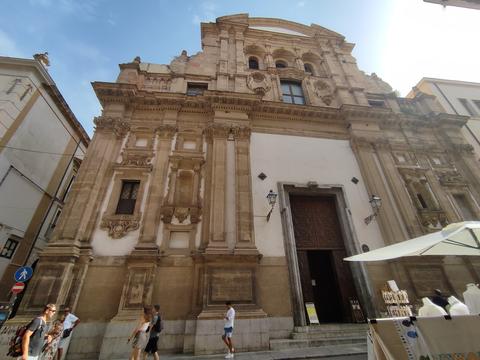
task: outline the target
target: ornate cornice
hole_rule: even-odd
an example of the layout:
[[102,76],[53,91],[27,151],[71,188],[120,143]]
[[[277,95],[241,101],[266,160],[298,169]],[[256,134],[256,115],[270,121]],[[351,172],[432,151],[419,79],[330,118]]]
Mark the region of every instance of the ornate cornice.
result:
[[115,83],[99,82],[93,82],[92,85],[97,97],[102,105],[103,106],[108,103],[128,103],[134,99],[138,92],[138,88],[136,84]]

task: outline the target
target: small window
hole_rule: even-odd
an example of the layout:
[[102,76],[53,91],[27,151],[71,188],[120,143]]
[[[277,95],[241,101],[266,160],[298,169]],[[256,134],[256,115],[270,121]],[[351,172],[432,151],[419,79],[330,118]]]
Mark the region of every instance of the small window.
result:
[[282,94],[282,98],[283,102],[294,104],[305,104],[305,101],[301,84],[296,82],[286,81],[281,81]]
[[471,105],[467,99],[463,98],[460,98],[458,99],[469,114],[471,116],[477,116],[478,114],[475,110]]
[[250,57],[248,61],[249,67],[249,69],[259,69],[259,64],[258,60],[254,57]]
[[185,93],[189,96],[192,96],[203,95],[204,91],[208,90],[208,84],[200,83],[188,83],[187,86],[187,93]]
[[16,240],[9,238],[6,242],[1,252],[0,253],[0,257],[5,257],[3,258],[11,259],[17,247],[19,242]]
[[139,181],[122,181],[122,187],[119,200],[117,205],[116,214],[133,214],[134,212],[138,191],[140,183]]
[[287,64],[283,61],[279,60],[278,62],[277,60],[275,64],[276,68],[286,68],[287,66]]
[[422,195],[419,193],[417,193],[417,197],[419,201],[421,206],[423,209],[427,209],[428,207],[428,206]]
[[305,63],[304,65],[304,69],[307,74],[309,74],[314,75],[313,66],[311,64]]
[[382,100],[368,100],[368,104],[373,107],[385,107],[385,102]]

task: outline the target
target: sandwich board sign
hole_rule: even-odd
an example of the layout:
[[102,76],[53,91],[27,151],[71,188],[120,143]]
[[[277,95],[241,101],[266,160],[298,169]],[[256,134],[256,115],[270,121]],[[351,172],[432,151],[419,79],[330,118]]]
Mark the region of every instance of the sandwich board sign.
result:
[[311,324],[319,324],[319,322],[315,307],[315,304],[310,302],[306,302],[305,305],[310,325]]

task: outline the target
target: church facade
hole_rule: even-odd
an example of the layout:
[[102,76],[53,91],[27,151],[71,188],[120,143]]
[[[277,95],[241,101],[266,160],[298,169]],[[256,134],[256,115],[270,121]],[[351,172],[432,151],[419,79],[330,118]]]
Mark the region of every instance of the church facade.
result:
[[71,306],[82,321],[72,337],[68,359],[115,359],[129,352],[126,340],[145,304],[160,303],[165,325],[160,344],[161,349],[178,352],[211,353],[222,349],[221,335],[226,301],[232,301],[237,310],[236,337],[238,350],[268,349],[270,340],[289,337],[291,332],[309,325],[304,303],[313,303],[321,324],[353,322],[352,304],[358,301],[365,316],[378,316],[384,309],[380,291],[387,280],[394,279],[415,300],[440,287],[447,293],[461,294],[466,283],[479,281],[480,263],[474,259],[433,257],[366,264],[347,264],[342,258],[438,230],[446,224],[480,216],[480,167],[461,131],[468,117],[444,114],[433,96],[421,93],[410,99],[398,98],[381,78],[360,72],[352,55],[353,46],[341,35],[317,25],[308,26],[278,19],[252,18],[243,14],[218,18],[215,23],[202,23],[202,51],[190,57],[185,51],[168,65],[145,63],[139,58],[121,66],[117,81],[92,83],[104,111],[95,119],[96,131],[52,240],[42,254],[20,309],[21,316],[30,317],[46,303]]

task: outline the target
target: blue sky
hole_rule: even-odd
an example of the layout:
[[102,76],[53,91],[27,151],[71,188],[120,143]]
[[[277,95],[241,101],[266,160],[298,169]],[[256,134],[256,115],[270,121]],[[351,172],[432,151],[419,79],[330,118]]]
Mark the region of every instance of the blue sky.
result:
[[255,0],[232,1],[228,0],[195,1],[143,0],[132,1],[118,0],[0,0],[0,55],[29,58],[35,53],[48,51],[51,63],[49,71],[70,106],[89,134],[93,133],[93,117],[100,113],[100,106],[90,85],[91,81],[115,81],[119,63],[128,62],[138,55],[145,62],[168,63],[184,49],[190,54],[200,51],[200,22],[215,21],[216,17],[238,13],[248,13],[253,16],[282,18],[306,24],[316,23],[344,35],[347,41],[355,43],[354,55],[360,68],[368,73],[375,72],[403,95],[424,76],[480,82],[478,34],[480,34],[480,11],[450,7],[446,8],[418,0]]

